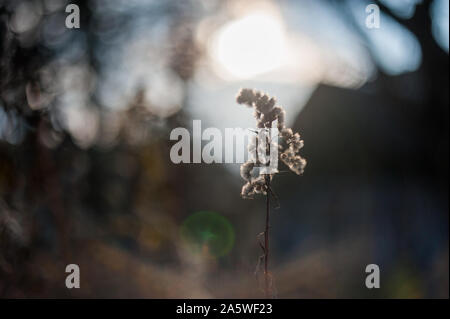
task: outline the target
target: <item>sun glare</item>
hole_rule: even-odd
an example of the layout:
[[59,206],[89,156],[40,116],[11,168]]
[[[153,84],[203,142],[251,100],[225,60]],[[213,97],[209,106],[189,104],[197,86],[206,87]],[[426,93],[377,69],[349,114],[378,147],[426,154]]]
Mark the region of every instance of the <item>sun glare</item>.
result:
[[227,73],[235,78],[244,79],[253,77],[257,75],[271,71],[283,65],[286,61],[286,35],[281,21],[277,17],[264,12],[257,12],[228,23],[218,30],[213,43],[214,58],[221,68]]

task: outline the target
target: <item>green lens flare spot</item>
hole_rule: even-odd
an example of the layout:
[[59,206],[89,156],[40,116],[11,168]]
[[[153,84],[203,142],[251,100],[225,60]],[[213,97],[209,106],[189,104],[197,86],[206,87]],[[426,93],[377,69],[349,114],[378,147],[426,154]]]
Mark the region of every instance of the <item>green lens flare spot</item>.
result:
[[215,212],[205,211],[201,211],[193,214],[186,218],[181,226],[180,231],[181,238],[183,242],[187,243],[194,253],[202,254],[206,253],[215,257],[223,256],[230,252],[234,244],[235,237],[232,224],[223,216]]

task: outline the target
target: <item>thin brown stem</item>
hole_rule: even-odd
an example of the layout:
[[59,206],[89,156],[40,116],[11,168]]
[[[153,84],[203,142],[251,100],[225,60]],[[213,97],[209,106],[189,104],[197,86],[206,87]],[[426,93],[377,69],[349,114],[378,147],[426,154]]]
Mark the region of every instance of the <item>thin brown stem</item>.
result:
[[269,253],[269,239],[270,217],[270,195],[269,191],[270,187],[270,177],[271,176],[267,175],[265,176],[267,189],[266,200],[266,214],[265,237],[265,245],[264,243],[265,251],[264,261],[265,263],[264,267],[265,283],[265,294],[266,298],[270,298],[269,275],[268,271]]

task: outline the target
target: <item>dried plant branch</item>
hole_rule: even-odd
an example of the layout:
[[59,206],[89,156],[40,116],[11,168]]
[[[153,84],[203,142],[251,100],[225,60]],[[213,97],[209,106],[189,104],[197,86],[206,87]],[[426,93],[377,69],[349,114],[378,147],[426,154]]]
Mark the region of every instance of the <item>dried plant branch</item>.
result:
[[264,259],[265,297],[269,298],[273,296],[272,277],[269,272],[270,240],[269,234],[270,226],[270,196],[273,196],[279,206],[278,198],[273,191],[271,187],[271,181],[274,175],[278,170],[273,171],[270,173],[260,173],[255,177],[252,176],[252,172],[256,167],[267,166],[268,162],[263,162],[258,156],[261,147],[268,147],[263,152],[270,153],[271,148],[276,147],[279,154],[279,158],[288,166],[290,170],[299,175],[302,174],[306,165],[306,160],[297,154],[304,144],[300,137],[299,133],[293,133],[292,128],[285,128],[285,110],[280,106],[276,106],[276,99],[260,92],[250,89],[241,89],[237,97],[237,102],[248,106],[254,108],[254,116],[256,120],[256,126],[260,129],[268,129],[272,127],[272,123],[277,123],[278,135],[282,140],[282,144],[274,143],[268,135],[265,135],[263,141],[258,140],[261,138],[258,134],[252,137],[249,143],[249,153],[254,155],[246,162],[241,165],[240,172],[242,177],[246,182],[242,188],[241,195],[244,198],[252,198],[256,194],[262,194],[266,196],[266,210],[265,231],[260,234],[264,234],[264,245],[259,241],[264,254],[259,258],[255,273],[258,273],[261,260]]

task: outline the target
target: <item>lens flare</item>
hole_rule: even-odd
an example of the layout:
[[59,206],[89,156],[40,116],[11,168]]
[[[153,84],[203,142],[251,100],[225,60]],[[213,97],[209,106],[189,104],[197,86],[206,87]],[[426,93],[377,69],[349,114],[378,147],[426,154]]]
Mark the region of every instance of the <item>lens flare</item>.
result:
[[201,211],[193,214],[186,218],[181,227],[180,231],[181,239],[192,249],[194,253],[206,254],[216,257],[223,256],[230,252],[234,244],[234,240],[235,236],[232,224],[223,216],[215,212]]

